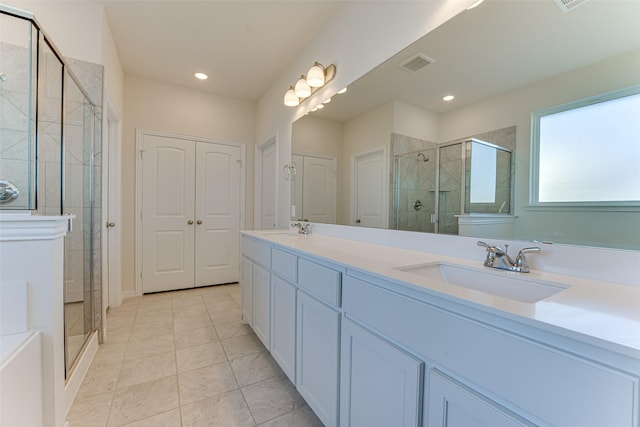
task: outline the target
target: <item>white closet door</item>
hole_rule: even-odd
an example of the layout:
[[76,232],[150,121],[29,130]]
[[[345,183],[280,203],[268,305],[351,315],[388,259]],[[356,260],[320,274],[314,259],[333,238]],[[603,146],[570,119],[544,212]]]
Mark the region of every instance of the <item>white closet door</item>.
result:
[[323,158],[308,156],[304,156],[303,191],[303,215],[304,219],[314,222],[327,223],[335,223],[336,215],[336,168],[334,159]]
[[386,228],[388,225],[385,198],[388,197],[388,187],[385,183],[387,178],[385,171],[385,153],[382,149],[377,151],[355,156],[354,159],[354,190],[356,203],[355,210],[355,225],[378,228]]
[[196,175],[195,186],[196,192],[195,210],[196,214],[195,235],[195,285],[200,286],[236,282],[239,274],[240,240],[239,234],[240,222],[241,149],[236,146],[198,142],[196,146]]
[[142,276],[144,293],[187,288],[194,287],[194,212],[195,142],[174,138],[145,135],[142,144],[143,155],[142,164],[143,193],[142,198]]

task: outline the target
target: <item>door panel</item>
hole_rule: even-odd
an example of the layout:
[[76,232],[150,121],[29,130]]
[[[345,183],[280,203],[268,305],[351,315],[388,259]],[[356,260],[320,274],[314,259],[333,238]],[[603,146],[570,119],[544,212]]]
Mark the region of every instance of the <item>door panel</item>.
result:
[[388,195],[387,189],[385,185],[385,170],[384,149],[370,153],[354,157],[355,175],[355,196],[356,204],[355,211],[356,225],[378,228],[387,228],[387,214],[385,211],[385,199]]
[[304,167],[304,157],[301,155],[294,155],[292,157],[292,162],[295,166],[296,170],[295,176],[292,177],[291,182],[291,208],[290,217],[292,221],[304,219],[303,204],[303,189]]
[[335,161],[331,159],[304,156],[303,195],[303,214],[304,218],[312,222],[331,223],[335,223],[336,213],[336,174]]
[[260,229],[276,229],[276,181],[277,171],[276,144],[274,142],[260,150],[261,160],[261,174],[260,178],[261,192],[261,218]]
[[193,261],[194,253],[194,225],[188,222],[193,221],[195,156],[194,143],[180,139],[145,135],[142,145],[143,152],[142,169],[143,184],[142,209],[142,237],[143,293],[193,287],[194,279]]
[[234,282],[238,281],[239,270],[240,242],[239,232],[240,226],[240,192],[241,176],[240,147],[198,142],[196,146],[196,181],[195,186],[196,196],[195,209],[196,213],[195,254],[195,286],[201,286]]

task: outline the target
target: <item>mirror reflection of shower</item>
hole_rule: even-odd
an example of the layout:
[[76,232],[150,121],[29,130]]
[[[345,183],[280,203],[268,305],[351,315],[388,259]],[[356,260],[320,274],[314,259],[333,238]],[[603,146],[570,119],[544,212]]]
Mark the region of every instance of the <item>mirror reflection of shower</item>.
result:
[[513,129],[508,129],[495,131],[490,136],[506,146],[485,141],[478,138],[471,138],[440,144],[393,133],[392,180],[390,227],[399,230],[428,232],[459,235],[458,217],[467,215],[510,214],[512,203],[511,190],[512,186],[513,166],[512,148],[515,144]]

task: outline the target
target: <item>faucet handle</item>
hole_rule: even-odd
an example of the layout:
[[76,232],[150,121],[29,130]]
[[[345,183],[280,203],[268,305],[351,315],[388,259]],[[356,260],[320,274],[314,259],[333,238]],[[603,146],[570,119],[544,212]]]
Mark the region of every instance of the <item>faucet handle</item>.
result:
[[502,255],[506,253],[503,249],[497,246],[488,244],[488,243],[482,241],[478,241],[477,244],[478,246],[485,247],[488,253],[489,252],[494,253],[498,255]]
[[529,265],[525,255],[527,253],[538,253],[542,250],[538,247],[527,247],[529,248],[524,248],[520,250],[515,260],[515,271],[528,273],[527,272],[531,271]]

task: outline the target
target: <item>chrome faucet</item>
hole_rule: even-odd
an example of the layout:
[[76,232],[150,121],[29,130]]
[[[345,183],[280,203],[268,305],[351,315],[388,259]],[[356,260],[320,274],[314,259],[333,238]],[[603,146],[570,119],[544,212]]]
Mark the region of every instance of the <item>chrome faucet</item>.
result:
[[291,225],[292,228],[298,228],[298,234],[302,234],[307,235],[311,233],[311,224],[307,222],[298,222]]
[[515,259],[512,259],[508,252],[508,245],[506,245],[504,250],[498,246],[488,244],[478,240],[477,245],[486,248],[487,255],[483,265],[489,267],[517,272],[526,273],[530,272],[530,268],[525,255],[527,253],[537,253],[542,250],[538,247],[530,247],[521,249]]

